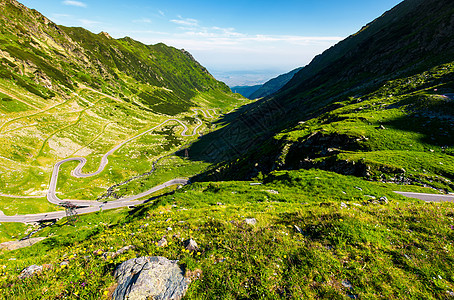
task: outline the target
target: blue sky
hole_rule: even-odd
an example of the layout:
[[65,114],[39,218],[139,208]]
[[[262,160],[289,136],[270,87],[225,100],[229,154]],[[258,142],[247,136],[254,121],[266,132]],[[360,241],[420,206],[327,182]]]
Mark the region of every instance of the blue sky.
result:
[[200,63],[207,67],[215,76],[231,85],[238,84],[251,84],[261,82],[279,74],[309,63],[313,57],[359,29],[366,24],[401,2],[401,0],[290,0],[286,1],[252,0],[209,1],[199,0],[147,0],[18,0],[29,7],[36,9],[58,24],[69,26],[80,26],[96,33],[106,31],[115,38],[128,36],[147,44],[163,43],[190,51]]

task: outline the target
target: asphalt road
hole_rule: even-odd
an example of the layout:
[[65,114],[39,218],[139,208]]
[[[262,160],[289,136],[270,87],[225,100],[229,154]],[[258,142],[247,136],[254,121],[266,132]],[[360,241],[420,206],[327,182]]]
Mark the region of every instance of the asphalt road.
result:
[[[104,170],[108,163],[108,157],[125,144],[146,134],[170,122],[177,122],[184,128],[180,135],[187,137],[196,135],[198,130],[203,123],[197,116],[199,111],[207,118],[214,118],[209,112],[199,109],[193,109],[194,114],[193,116],[197,121],[197,125],[193,130],[192,134],[188,134],[188,127],[178,119],[169,119],[150,129],[129,139],[124,141],[113,148],[105,154],[101,159],[100,165],[96,171],[91,173],[83,173],[82,170],[88,160],[83,157],[70,158],[57,162],[54,166],[47,195],[47,199],[51,204],[60,205],[67,202],[84,208],[78,208],[76,213],[81,214],[95,212],[101,209],[105,210],[142,204],[148,200],[133,201],[141,198],[173,185],[184,185],[188,184],[188,180],[184,179],[174,179],[154,187],[140,194],[117,200],[103,203],[103,202],[87,200],[61,200],[56,194],[56,190],[59,172],[61,165],[67,162],[74,161],[79,161],[79,165],[70,173],[77,178],[88,178],[99,174]],[[24,215],[6,216],[0,213],[0,222],[18,222],[25,223],[64,218],[67,214],[63,211],[46,213]],[[6,196],[14,197],[12,194]]]
[[395,191],[393,192],[402,195],[406,197],[418,199],[428,202],[454,202],[454,195],[450,195],[430,194],[421,193],[403,192]]
[[[135,201],[131,201],[136,199],[141,198],[173,185],[185,185],[189,182],[184,179],[174,179],[160,185],[156,186],[149,190],[137,195],[105,203],[96,201],[69,201],[72,203],[84,206],[82,203],[88,204],[87,207],[77,209],[77,214],[83,214],[95,212],[102,210],[106,210],[124,207],[127,206],[134,206],[142,204],[148,201],[148,199]],[[29,223],[41,221],[60,219],[67,216],[65,211],[58,211],[54,212],[35,214],[8,216],[0,214],[0,222],[12,222]]]

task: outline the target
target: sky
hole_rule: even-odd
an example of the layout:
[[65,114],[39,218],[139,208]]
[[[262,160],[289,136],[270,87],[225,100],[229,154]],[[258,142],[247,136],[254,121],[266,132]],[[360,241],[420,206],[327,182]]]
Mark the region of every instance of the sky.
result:
[[402,1],[400,0],[289,0],[285,1],[267,0],[230,0],[226,1],[186,0],[18,0],[23,4],[40,12],[58,24],[68,26],[80,26],[96,33],[104,31],[116,39],[127,36],[147,44],[155,44],[161,42],[174,47],[187,50],[218,79],[230,85],[249,85],[261,83],[278,75],[308,64],[318,54],[359,30],[365,25]]

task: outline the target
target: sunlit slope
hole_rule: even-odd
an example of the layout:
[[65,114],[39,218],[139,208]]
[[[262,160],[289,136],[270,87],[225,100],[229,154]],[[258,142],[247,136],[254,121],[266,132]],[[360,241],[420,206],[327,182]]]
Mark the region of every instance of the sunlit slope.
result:
[[[175,121],[168,122],[154,131],[128,143],[109,157],[108,169],[98,175],[88,179],[73,179],[69,173],[73,164],[63,165],[60,192],[70,199],[96,199],[105,193],[108,187],[149,171],[156,159],[173,152],[209,130],[211,121],[220,115],[243,103],[244,99],[232,93],[225,84],[217,81],[186,51],[160,44],[149,46],[128,38],[114,39],[105,33],[95,34],[81,28],[70,28],[59,26],[37,12],[29,9],[13,0],[5,0],[0,3],[0,139],[0,195],[38,196],[36,208],[43,205],[53,165],[58,161],[70,157],[85,157],[89,160],[83,171],[89,173],[97,170],[102,156],[115,146],[170,119],[181,120],[188,128],[188,132],[196,132],[191,136],[181,134],[184,129],[181,124]],[[2,197],[2,203],[7,212],[8,203],[15,199]]]

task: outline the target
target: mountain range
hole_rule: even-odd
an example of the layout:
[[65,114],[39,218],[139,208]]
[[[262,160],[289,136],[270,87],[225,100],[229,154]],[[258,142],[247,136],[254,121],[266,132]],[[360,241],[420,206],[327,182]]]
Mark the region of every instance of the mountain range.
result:
[[278,91],[290,81],[296,73],[302,69],[301,67],[293,70],[287,73],[278,76],[273,78],[261,85],[247,86],[236,86],[231,88],[232,92],[239,93],[249,99],[256,99],[272,95]]

